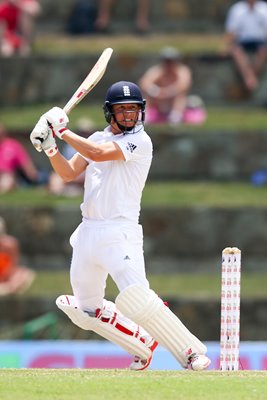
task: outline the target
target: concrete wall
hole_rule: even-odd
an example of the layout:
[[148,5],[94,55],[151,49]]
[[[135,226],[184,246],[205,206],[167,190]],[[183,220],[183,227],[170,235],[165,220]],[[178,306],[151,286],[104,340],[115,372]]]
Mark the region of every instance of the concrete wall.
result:
[[[220,267],[220,255],[223,248],[229,246],[239,246],[245,254],[246,266],[247,270],[262,270],[266,269],[267,246],[267,209],[251,207],[211,208],[210,207],[143,209],[141,217],[145,233],[145,249],[148,271],[162,272],[163,265],[169,271],[213,271],[216,266]],[[241,180],[249,182],[253,173],[258,170],[267,170],[267,132],[261,132],[196,133],[176,134],[151,132],[155,153],[149,178],[152,181],[163,180],[202,180],[235,182]],[[78,205],[71,207],[38,207],[34,208],[22,207],[16,210],[10,207],[0,207],[0,213],[7,219],[11,232],[20,238],[26,261],[35,268],[63,268],[70,263],[71,250],[68,241],[69,236],[81,219]],[[50,169],[50,165],[46,157],[40,157],[32,147],[26,135],[21,136],[37,164],[43,169]],[[253,185],[250,190],[257,190]]]
[[[37,318],[41,315],[51,312],[55,313],[55,318],[59,320],[57,328],[60,332],[60,337],[64,339],[99,339],[99,336],[91,332],[85,331],[80,329],[74,325],[57,309],[54,298],[24,298],[20,299],[14,298],[1,299],[0,316],[1,339],[5,339],[10,338],[14,339],[22,337],[22,324],[33,319]],[[218,341],[220,336],[220,299],[181,299],[178,295],[175,299],[163,298],[168,302],[171,309],[193,333],[197,335],[200,340]],[[267,316],[266,309],[267,303],[266,299],[251,300],[241,299],[241,340],[267,340],[267,334],[266,330]],[[44,328],[36,332],[34,337],[39,338],[50,338],[49,334],[49,330]]]
[[[43,55],[23,59],[15,57],[0,60],[0,81],[1,85],[0,98],[0,106],[22,106],[39,103],[55,103],[64,104],[88,73],[89,67],[93,66],[99,55],[82,55],[73,57],[69,55],[59,57]],[[186,56],[183,61],[191,67],[193,74],[192,94],[197,94],[203,98],[207,105],[232,105],[237,104],[266,105],[267,71],[263,74],[260,87],[251,98],[247,97],[235,68],[231,59],[220,55],[207,55]],[[84,98],[83,103],[95,101],[102,103],[108,87],[113,83],[122,79],[137,82],[147,68],[156,63],[159,58],[155,55],[145,55],[139,56],[115,53],[110,62],[108,70],[89,98]]]
[[[200,31],[222,31],[226,13],[229,7],[234,2],[231,0],[204,0],[200,1],[196,0],[150,0],[150,15],[151,31],[155,32]],[[67,19],[74,1],[70,0],[40,0],[43,8],[43,12],[39,20],[38,31],[53,31],[60,32],[64,31]],[[113,33],[131,32],[135,30],[135,24],[134,24],[137,1],[127,0],[115,0],[112,9],[112,17],[109,29]],[[91,4],[98,8],[98,0],[91,0]]]
[[196,132],[187,132],[157,133],[152,130],[151,135],[154,146],[154,156],[150,176],[151,179],[167,179],[229,181],[245,181],[249,182],[252,175],[256,170],[267,170],[267,133],[254,131],[248,132],[206,132],[200,129]]
[[[149,180],[194,180],[198,181],[202,180],[221,181],[240,181],[249,182],[253,174],[259,170],[267,170],[267,132],[259,132],[255,131],[245,132],[233,132],[229,131],[221,132],[209,132],[199,129],[195,132],[183,132],[180,128],[178,133],[173,129],[168,132],[163,131],[161,132],[151,126],[146,129],[152,138],[154,149],[154,156],[149,176]],[[12,132],[12,136],[20,140],[29,152],[36,165],[43,170],[51,170],[51,166],[45,155],[41,155],[35,151],[30,142],[29,137],[29,132],[25,131],[21,132]]]
[[[147,271],[152,273],[195,272],[219,273],[221,265],[221,252],[225,247],[232,246],[240,247],[244,255],[244,271],[266,271],[267,246],[267,208],[260,209],[251,207],[222,209],[216,208],[195,207],[193,208],[143,209],[141,216],[141,222],[144,228],[145,238],[144,242]],[[36,269],[60,269],[69,267],[71,255],[71,248],[69,244],[69,237],[81,219],[79,205],[70,207],[21,207],[15,210],[11,207],[0,207],[0,213],[8,223],[9,232],[19,238],[25,263]]]

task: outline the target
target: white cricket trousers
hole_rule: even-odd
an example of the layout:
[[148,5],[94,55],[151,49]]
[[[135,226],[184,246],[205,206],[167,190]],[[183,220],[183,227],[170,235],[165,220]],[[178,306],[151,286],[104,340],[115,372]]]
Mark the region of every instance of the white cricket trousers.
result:
[[149,283],[146,277],[143,250],[143,231],[141,225],[122,219],[115,219],[117,220],[98,221],[85,220],[79,225],[70,238],[70,243],[73,249],[70,273],[71,286],[79,307],[83,310],[94,312],[97,308],[102,308],[108,274],[112,277],[120,292],[132,284],[140,284],[149,289]]

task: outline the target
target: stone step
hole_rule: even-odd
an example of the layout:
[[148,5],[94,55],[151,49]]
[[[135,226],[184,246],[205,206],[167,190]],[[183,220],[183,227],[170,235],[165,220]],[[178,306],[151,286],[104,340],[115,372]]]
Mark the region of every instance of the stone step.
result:
[[[150,10],[149,17],[152,33],[163,32],[196,31],[213,32],[222,30],[227,10],[232,3],[232,0],[203,0],[200,2],[196,0],[150,0]],[[51,31],[56,32],[64,32],[66,28],[66,22],[70,13],[73,4],[73,0],[40,0],[43,11],[38,22],[37,30],[43,32]],[[137,1],[127,0],[115,0],[112,9],[112,16],[109,31],[116,34],[127,32],[134,32],[135,28],[134,19],[135,21],[136,5]],[[98,5],[98,0],[87,0],[87,2],[97,9]]]
[[[0,66],[1,87],[0,98],[0,106],[23,106],[46,103],[65,104],[73,93],[74,88],[77,88],[88,73],[89,66],[93,66],[98,58],[99,54],[93,55],[64,55],[60,56],[50,55],[34,55],[23,59],[16,57],[2,59]],[[199,95],[207,105],[251,105],[255,106],[266,105],[267,95],[267,68],[263,75],[260,87],[252,96],[248,97],[242,86],[241,82],[231,59],[225,56],[213,54],[200,54],[195,56],[188,55],[184,57],[184,62],[191,67],[193,75],[193,85],[190,93]],[[110,61],[108,71],[103,77],[101,81],[95,88],[91,96],[83,100],[84,103],[93,101],[103,103],[107,88],[113,83],[122,79],[137,82],[147,69],[158,61],[158,55],[131,55],[115,53]]]
[[[160,180],[164,181],[168,180],[173,181],[177,180],[200,181],[232,182],[237,181],[250,182],[257,171],[262,171],[262,178],[264,184],[264,171],[266,171],[266,175],[265,179],[267,179],[267,160],[266,156],[267,146],[267,131],[217,131],[208,132],[203,128],[199,127],[196,132],[184,132],[180,127],[178,131],[165,127],[160,130],[156,127],[148,126],[147,130],[153,140],[154,156],[149,176],[149,180],[155,181]],[[51,171],[51,165],[46,157],[40,157],[31,144],[28,131],[18,131],[12,132],[12,136],[20,141],[25,147],[30,154],[34,162],[39,169],[45,171]],[[59,147],[63,145],[60,141]]]
[[[144,247],[147,271],[153,273],[176,272],[206,272],[211,273],[220,272],[221,252],[226,247],[239,247],[244,255],[244,265],[245,271],[266,271],[267,250],[266,246],[267,208],[245,207],[241,208],[201,207],[181,207],[179,208],[143,208],[140,221],[144,229]],[[47,269],[52,270],[69,268],[71,257],[71,247],[69,243],[69,237],[81,220],[79,206],[54,207],[50,206],[38,207],[22,206],[16,209],[3,205],[0,209],[2,215],[8,223],[8,232],[19,239],[23,256],[23,262],[36,270]]]

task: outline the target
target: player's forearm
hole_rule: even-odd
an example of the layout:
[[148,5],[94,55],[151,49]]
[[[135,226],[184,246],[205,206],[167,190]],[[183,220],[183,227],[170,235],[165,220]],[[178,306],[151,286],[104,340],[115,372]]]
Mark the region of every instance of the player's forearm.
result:
[[68,129],[67,129],[62,138],[65,142],[72,146],[75,150],[83,156],[87,158],[89,158],[93,160],[97,160],[100,155],[101,153],[102,155],[102,150],[100,146],[96,143],[90,141],[76,134]]
[[69,162],[64,158],[60,152],[57,152],[54,156],[50,157],[49,160],[55,172],[62,178],[64,182],[69,182],[73,181],[76,177],[75,171],[72,168]]

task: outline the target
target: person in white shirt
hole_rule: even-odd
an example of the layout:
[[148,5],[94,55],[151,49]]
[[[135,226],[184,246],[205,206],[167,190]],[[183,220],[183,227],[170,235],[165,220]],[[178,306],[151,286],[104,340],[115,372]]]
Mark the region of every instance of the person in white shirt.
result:
[[226,43],[240,73],[243,79],[246,88],[249,92],[253,92],[259,85],[259,79],[265,65],[267,56],[267,6],[266,2],[259,0],[243,0],[245,1],[240,1],[231,6],[228,12],[225,25],[226,34],[225,37]]
[[[66,181],[72,181],[85,171],[85,187],[83,203],[81,205],[82,221],[70,238],[73,251],[70,274],[73,295],[61,295],[56,301],[57,306],[66,313],[73,323],[86,330],[92,330],[107,339],[117,344],[135,357],[129,368],[136,370],[143,370],[149,366],[153,352],[159,343],[166,347],[173,354],[183,367],[197,370],[207,368],[210,362],[206,355],[207,347],[193,335],[187,329],[150,287],[146,277],[143,250],[143,234],[139,219],[141,196],[149,171],[152,159],[152,143],[143,126],[145,117],[145,101],[138,86],[132,82],[120,81],[112,85],[107,92],[104,108],[104,114],[109,126],[102,131],[98,131],[87,139],[79,136],[67,128],[68,118],[62,109],[55,107],[42,116],[31,133],[31,140],[35,148],[47,154],[54,170]],[[120,292],[115,303],[104,299],[107,275],[112,277]],[[55,139],[56,135],[74,148],[77,152],[70,160],[66,160],[58,150]]]

